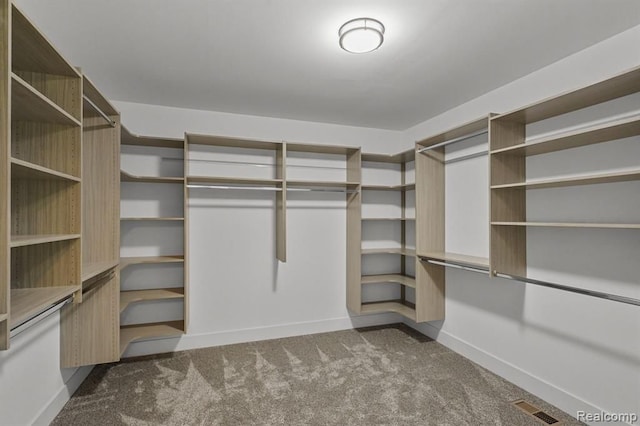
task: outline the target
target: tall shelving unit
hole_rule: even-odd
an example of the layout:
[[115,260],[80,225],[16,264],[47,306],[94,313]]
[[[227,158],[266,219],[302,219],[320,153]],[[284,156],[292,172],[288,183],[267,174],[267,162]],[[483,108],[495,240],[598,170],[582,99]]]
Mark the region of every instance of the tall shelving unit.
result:
[[15,5],[6,0],[1,2],[3,82],[1,93],[3,105],[1,123],[3,140],[0,156],[4,165],[0,181],[3,196],[11,210],[3,212],[0,236],[3,241],[0,258],[9,277],[3,281],[0,299],[0,347],[6,349],[9,345],[9,331],[57,302],[74,294],[76,303],[81,302],[81,178],[82,78],[79,72],[67,62]]
[[600,184],[640,180],[640,169],[621,172],[592,174],[575,177],[527,180],[527,159],[534,156],[558,152],[640,135],[640,116],[618,118],[602,123],[560,132],[535,139],[528,138],[527,125],[640,92],[640,67],[583,88],[565,93],[492,118],[490,122],[490,240],[490,272],[495,276],[527,280],[527,230],[534,227],[586,229],[590,228],[640,230],[640,223],[608,223],[581,221],[537,222],[527,220],[527,194],[530,190]]
[[[120,325],[119,353],[121,357],[131,343],[138,341],[179,336],[186,332],[188,324],[188,280],[186,260],[188,218],[185,206],[186,194],[184,171],[181,176],[141,176],[120,170],[121,185],[140,184],[142,189],[148,184],[179,185],[182,195],[180,200],[174,201],[181,206],[181,214],[167,216],[151,214],[136,215],[126,214],[120,218],[120,227],[134,228],[149,225],[162,227],[178,225],[182,228],[184,252],[149,256],[126,256],[120,258],[120,272],[133,268],[142,267],[153,268],[157,265],[175,264],[182,267],[182,283],[176,283],[170,286],[160,286],[146,282],[129,284],[128,288],[120,289],[118,316],[126,315],[130,309],[139,304],[152,305],[168,301],[182,301],[182,319],[176,320],[157,321]],[[122,145],[136,147],[145,151],[156,148],[179,150],[179,158],[168,158],[168,160],[184,162],[183,156],[186,151],[185,139],[158,138],[134,135],[122,126],[121,141]]]
[[416,229],[417,235],[416,298],[423,302],[418,317],[423,321],[441,320],[445,315],[445,265],[480,271],[488,269],[488,259],[463,253],[448,252],[445,248],[445,168],[446,164],[445,155],[446,146],[453,142],[466,140],[486,133],[488,128],[488,117],[484,117],[429,137],[416,143],[416,206],[417,216]]
[[119,314],[118,310],[119,280],[118,268],[119,260],[119,215],[120,193],[119,177],[120,163],[120,114],[98,90],[87,77],[83,75],[82,167],[83,171],[82,190],[82,303],[64,306],[61,315],[61,363],[63,367],[74,367],[119,360]]
[[[408,204],[408,193],[415,191],[415,183],[408,180],[407,164],[415,160],[415,150],[410,150],[394,155],[362,154],[358,173],[362,175],[368,164],[391,165],[397,166],[401,182],[392,184],[373,184],[365,182],[365,177],[361,175],[363,181],[361,186],[363,194],[358,194],[359,199],[349,208],[353,208],[348,219],[348,237],[353,246],[353,264],[348,259],[347,304],[350,311],[359,314],[395,312],[416,321],[416,305],[421,302],[412,303],[409,299],[407,290],[412,291],[416,288],[414,275],[407,268],[407,263],[415,258],[415,249],[408,245],[407,236],[412,226],[408,225],[416,219],[406,215]],[[399,216],[362,216],[363,199],[368,194],[374,194],[380,191],[389,192],[398,195]],[[399,224],[399,245],[395,247],[362,248],[363,223],[386,228]],[[396,270],[385,273],[363,274],[362,257],[372,255],[392,255],[398,257],[399,261]],[[363,288],[373,284],[382,284],[399,286],[399,298],[391,300],[363,301]]]

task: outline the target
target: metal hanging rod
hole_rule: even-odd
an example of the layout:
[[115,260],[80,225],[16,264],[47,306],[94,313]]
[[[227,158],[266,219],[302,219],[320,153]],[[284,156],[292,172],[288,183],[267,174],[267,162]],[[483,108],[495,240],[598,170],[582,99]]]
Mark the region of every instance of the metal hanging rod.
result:
[[578,288],[549,282],[540,280],[501,273],[496,273],[495,276],[502,278],[524,282],[531,284],[555,289],[584,295],[603,299],[628,304],[638,306],[640,306],[640,300],[628,297],[622,296],[591,290]]
[[27,329],[38,323],[52,314],[60,310],[64,306],[69,303],[73,300],[73,296],[69,296],[64,299],[48,307],[32,316],[16,326],[11,329],[10,334],[10,338],[13,338]]
[[330,188],[287,188],[287,191],[313,192],[328,192],[351,193],[356,193],[360,191],[356,189]]
[[444,164],[449,164],[480,157],[488,155],[488,151],[480,151],[482,152],[478,152],[458,157],[448,160],[445,161]]
[[85,95],[83,95],[83,99],[102,117],[106,120],[111,127],[115,127],[116,126],[116,122],[114,121],[104,112],[90,99]]
[[446,141],[440,143],[425,147],[416,152],[420,153],[431,150],[444,146],[463,141],[480,135],[487,134],[489,130],[482,130],[477,132],[476,132]]
[[274,187],[266,187],[246,186],[242,186],[236,185],[238,186],[224,185],[214,185],[192,184],[188,184],[186,188],[207,189],[211,189],[234,190],[242,190],[265,191],[270,191],[277,192],[282,191],[282,188]]
[[445,262],[437,261],[432,259],[420,258],[423,261],[433,264],[441,266],[449,267],[457,269],[489,275],[489,270],[466,266],[454,263]]

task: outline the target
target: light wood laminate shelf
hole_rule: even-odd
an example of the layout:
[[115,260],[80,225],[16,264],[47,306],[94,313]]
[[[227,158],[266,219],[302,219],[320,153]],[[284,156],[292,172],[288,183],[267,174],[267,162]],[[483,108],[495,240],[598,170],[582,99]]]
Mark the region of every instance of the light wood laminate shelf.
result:
[[440,261],[447,262],[484,269],[489,269],[489,259],[487,258],[447,252],[426,252],[424,253],[419,253],[418,256],[421,257]]
[[372,249],[362,249],[361,252],[362,255],[385,254],[398,254],[406,256],[411,256],[415,257],[416,253],[415,249],[397,248],[376,248]]
[[415,190],[415,183],[408,183],[410,184],[398,185],[362,185],[362,190],[377,191],[408,191]]
[[143,146],[165,148],[180,149],[184,149],[184,138],[158,138],[145,136],[141,136],[131,133],[126,127],[122,126],[121,129],[121,145]]
[[154,289],[142,290],[122,291],[120,294],[120,313],[124,312],[129,305],[135,303],[147,301],[179,299],[184,299],[184,289],[181,287],[179,288]]
[[119,265],[119,260],[112,261],[108,261],[82,264],[82,281],[84,282],[93,278]]
[[504,189],[522,188],[525,189],[538,189],[562,187],[588,185],[619,182],[636,181],[640,180],[640,171],[630,171],[626,172],[622,172],[583,176],[552,179],[510,184],[494,185],[490,187],[495,190]]
[[410,307],[400,302],[392,301],[388,302],[380,302],[366,303],[362,304],[361,309],[361,314],[372,314],[394,312],[399,314],[416,322],[416,311]]
[[175,255],[173,256],[160,256],[138,257],[122,257],[120,260],[120,269],[122,270],[131,265],[148,264],[176,263],[184,263],[184,256],[180,255]]
[[12,120],[17,121],[31,121],[53,123],[80,127],[82,123],[35,89],[20,77],[12,73],[11,77],[12,81],[11,87],[12,91],[11,107],[12,113]]
[[119,220],[123,221],[184,221],[184,217],[124,217]]
[[248,185],[277,186],[282,185],[283,179],[267,179],[253,178],[233,177],[211,176],[188,176],[186,181],[190,184],[204,184],[235,185]]
[[77,286],[62,286],[58,287],[45,287],[18,289],[11,289],[11,316],[10,323],[11,328],[16,326],[61,300],[69,296],[80,288]]
[[304,152],[322,154],[328,154],[345,155],[351,153],[360,149],[359,147],[354,147],[334,145],[314,145],[308,144],[294,143],[286,142],[286,148],[288,152]]
[[287,188],[329,188],[352,189],[356,189],[360,184],[357,182],[350,182],[328,181],[321,181],[299,180],[287,180]]
[[184,178],[180,177],[166,177],[144,176],[140,176],[131,174],[121,170],[121,182],[127,182],[150,183],[167,183],[184,184]]
[[168,322],[163,322],[133,325],[121,326],[120,331],[120,355],[122,356],[129,344],[136,341],[179,336],[184,334],[184,321],[170,321]]
[[48,168],[15,158],[11,158],[11,173],[12,179],[43,180],[66,180],[74,182],[80,182],[81,178],[53,170]]
[[491,222],[491,225],[498,226],[534,227],[553,227],[576,228],[592,228],[615,229],[640,229],[640,224],[593,223],[560,222]]
[[517,156],[531,156],[550,153],[568,149],[580,147],[633,136],[640,135],[640,117],[634,117],[617,120],[598,125],[537,139],[521,144],[505,148],[493,150],[490,154],[507,154]]
[[71,64],[57,51],[52,43],[44,36],[21,10],[12,4],[12,68],[22,70],[31,70],[49,74],[76,77],[80,78],[82,74]]
[[390,283],[396,283],[412,288],[416,288],[415,278],[404,275],[398,274],[383,274],[379,275],[370,275],[362,276],[361,283],[363,284]]
[[414,221],[417,219],[415,218],[395,218],[375,217],[364,217],[363,216],[362,221]]
[[391,154],[386,154],[362,153],[361,160],[363,162],[374,162],[389,163],[400,164],[410,162],[415,160],[416,151],[415,149],[411,149],[397,154],[389,155]]
[[640,67],[636,67],[610,78],[591,85],[567,92],[558,96],[552,97],[517,110],[500,115],[498,118],[521,123],[531,123],[574,111],[604,102],[635,93],[640,85]]
[[14,248],[56,242],[72,240],[79,239],[81,234],[43,234],[41,235],[12,235],[11,240],[10,247]]
[[9,318],[9,315],[7,314],[0,314],[0,323],[4,322],[5,321]]
[[261,149],[270,150],[277,150],[282,146],[282,142],[278,141],[270,141],[247,139],[211,135],[187,134],[187,140],[190,145],[200,145],[219,146],[235,148]]

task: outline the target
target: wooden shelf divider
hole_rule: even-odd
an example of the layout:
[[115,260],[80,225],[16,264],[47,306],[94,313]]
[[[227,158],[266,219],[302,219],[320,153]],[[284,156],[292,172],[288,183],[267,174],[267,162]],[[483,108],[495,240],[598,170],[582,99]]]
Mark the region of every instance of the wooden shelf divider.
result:
[[412,277],[400,274],[381,274],[377,275],[368,275],[362,276],[361,280],[361,284],[391,283],[395,283],[400,284],[407,287],[414,288],[416,285],[414,276]]
[[120,296],[120,313],[124,312],[130,304],[147,301],[167,300],[174,299],[184,299],[184,288],[180,287],[178,288],[150,289],[142,290],[121,291]]
[[79,290],[79,286],[52,286],[48,287],[42,287],[11,289],[11,313],[10,322],[12,328],[18,325],[52,305],[64,299]]
[[383,301],[381,302],[377,302],[363,303],[361,309],[361,314],[375,314],[392,312],[397,313],[413,321],[416,321],[416,310],[404,304],[399,301]]
[[397,248],[382,248],[362,249],[361,252],[362,255],[388,254],[397,254],[405,256],[409,256],[416,257],[416,249],[410,249],[399,247]]
[[12,74],[12,86],[11,84],[12,96],[11,108],[12,114],[12,120],[21,121],[35,121],[48,123],[52,123],[81,127],[81,122],[45,96],[17,75]]
[[12,235],[11,240],[10,247],[14,248],[55,242],[73,240],[78,239],[82,236],[79,234],[52,234],[48,235]]
[[491,186],[491,190],[510,189],[539,189],[563,187],[600,184],[621,182],[636,181],[640,180],[640,170],[609,173],[561,178],[549,179],[515,183],[496,185]]
[[45,167],[22,160],[14,158],[11,158],[11,174],[13,179],[53,180],[65,180],[75,182],[81,182],[80,178]]
[[134,175],[124,171],[121,171],[121,176],[120,178],[121,182],[127,182],[150,183],[164,183],[183,184],[185,180],[183,177],[166,177],[144,176],[140,176]]

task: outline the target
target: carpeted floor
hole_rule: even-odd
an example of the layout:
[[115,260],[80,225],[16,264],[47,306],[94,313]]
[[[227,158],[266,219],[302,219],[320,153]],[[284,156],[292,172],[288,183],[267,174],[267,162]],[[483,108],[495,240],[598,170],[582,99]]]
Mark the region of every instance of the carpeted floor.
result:
[[566,424],[581,424],[566,414],[435,342],[402,325],[345,331],[186,351],[97,366],[56,418],[53,425],[314,425],[531,425],[539,426],[544,423],[525,414],[510,403],[521,398],[533,403]]

